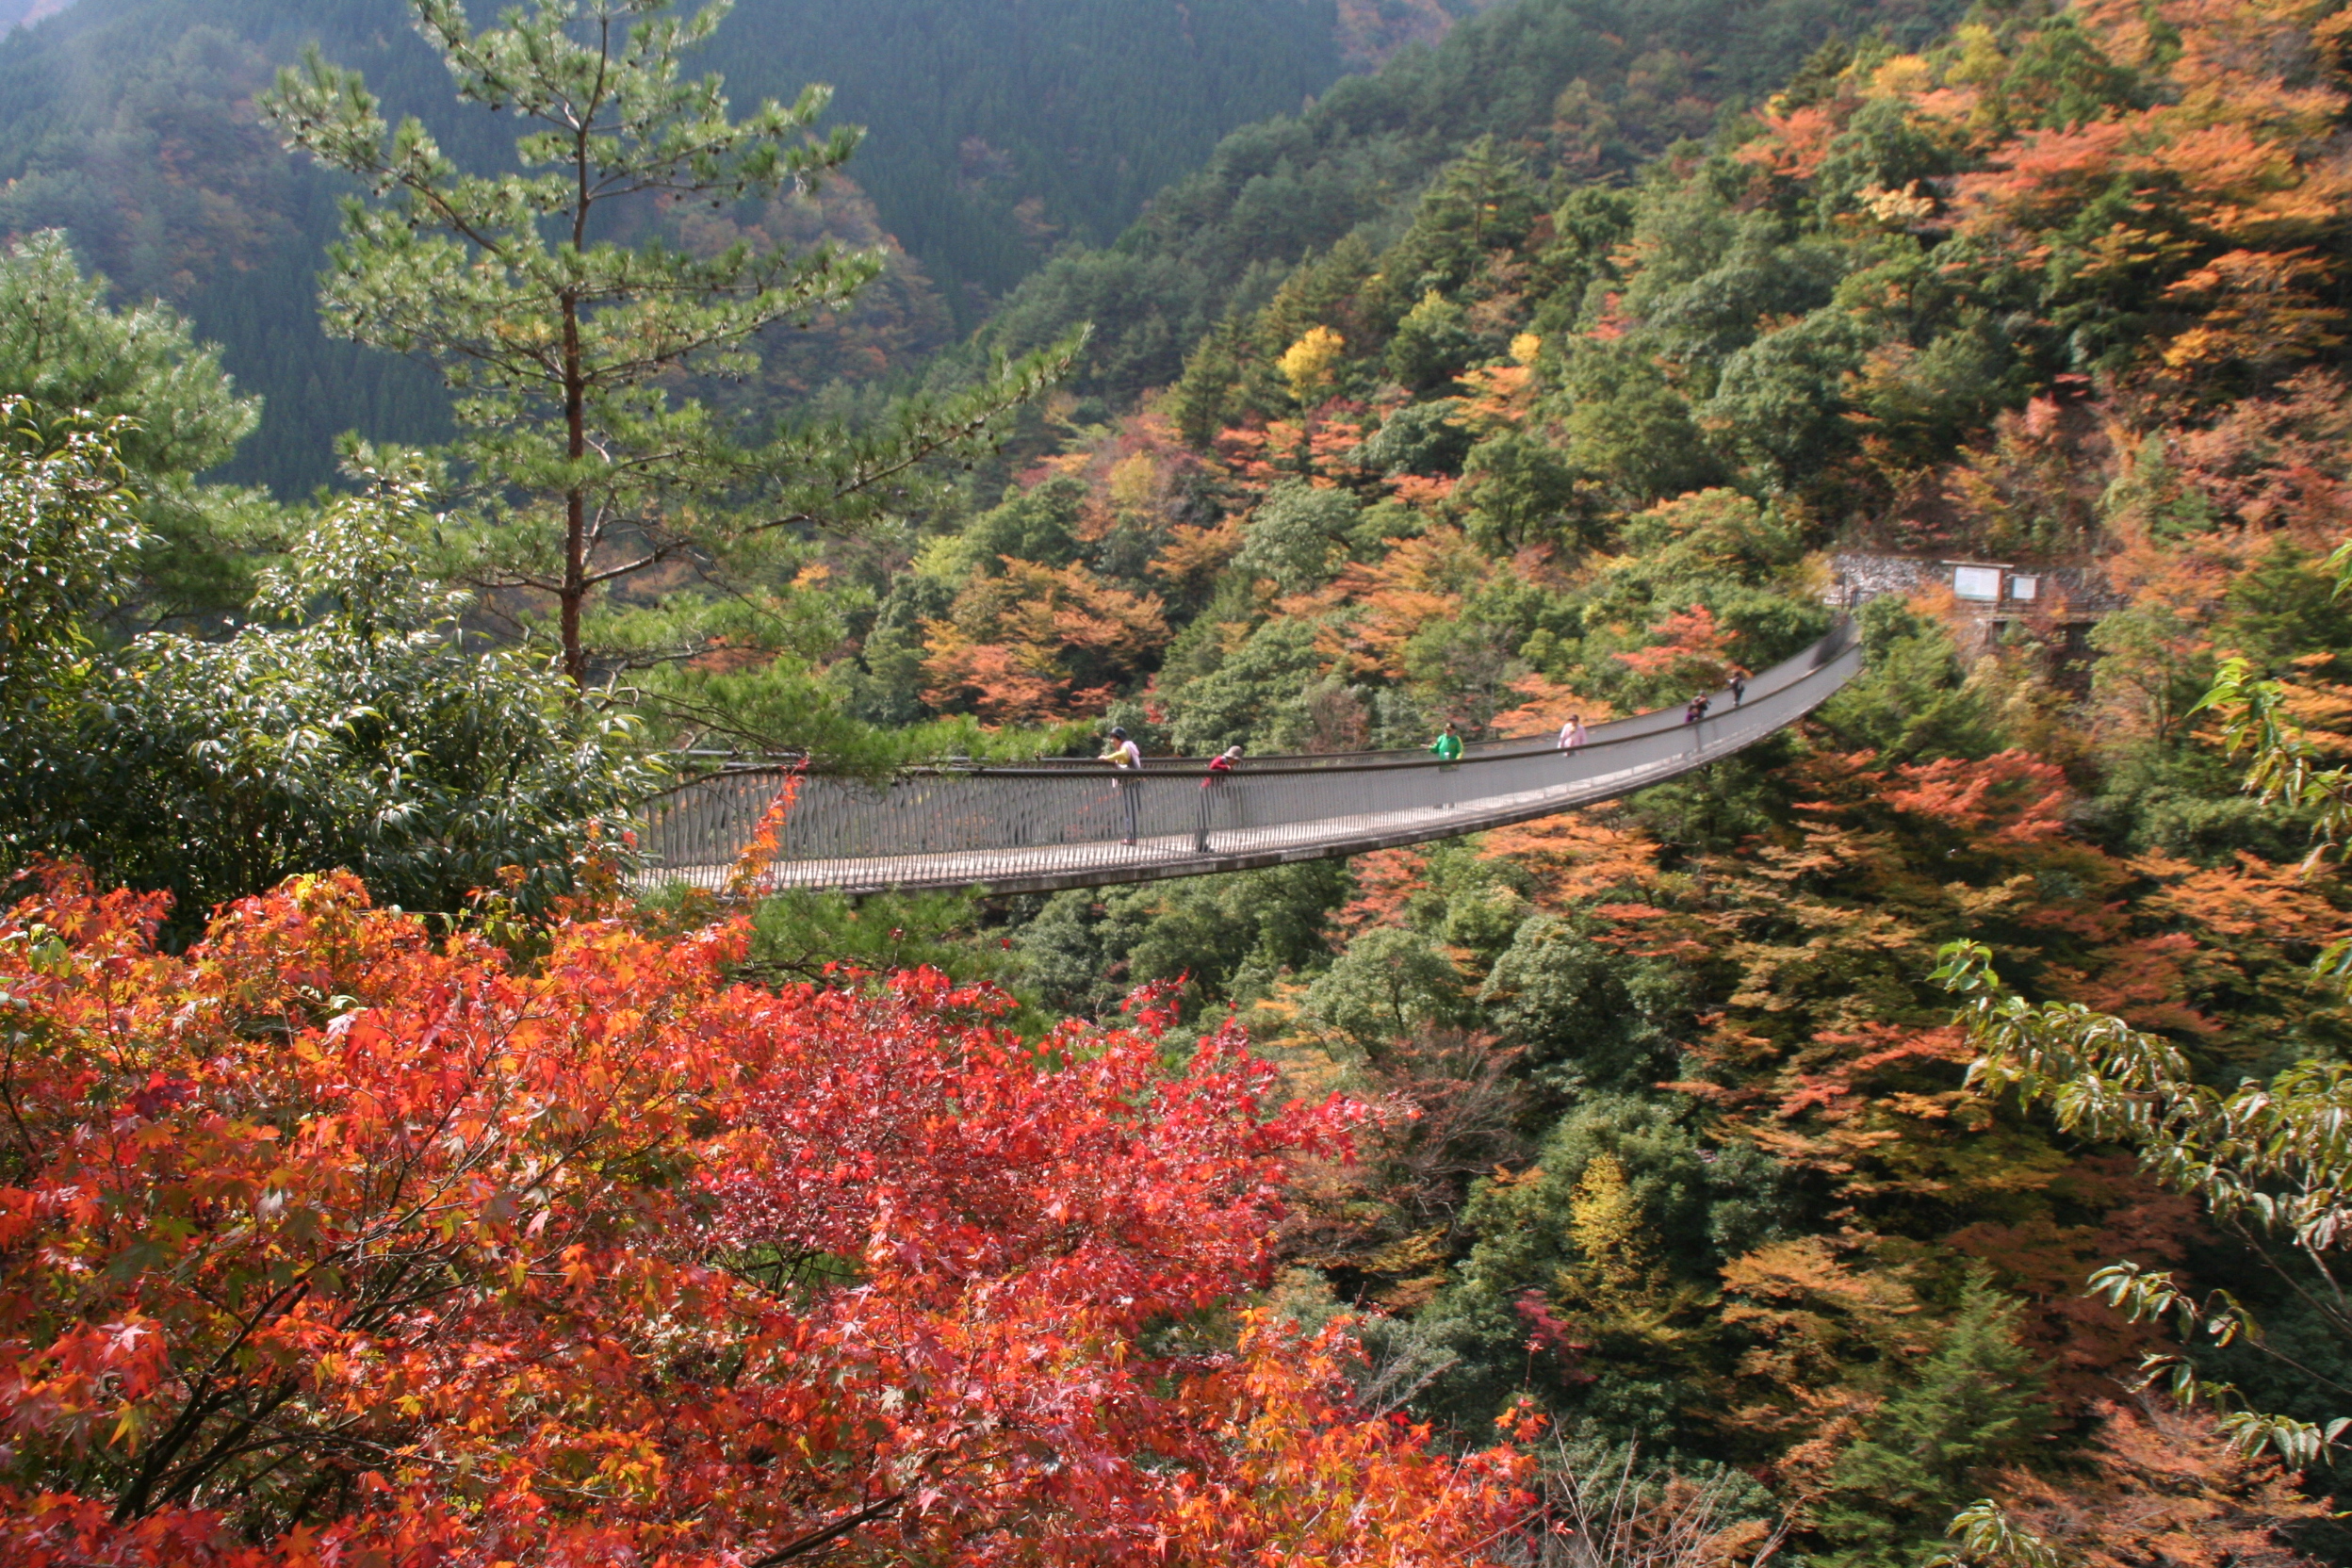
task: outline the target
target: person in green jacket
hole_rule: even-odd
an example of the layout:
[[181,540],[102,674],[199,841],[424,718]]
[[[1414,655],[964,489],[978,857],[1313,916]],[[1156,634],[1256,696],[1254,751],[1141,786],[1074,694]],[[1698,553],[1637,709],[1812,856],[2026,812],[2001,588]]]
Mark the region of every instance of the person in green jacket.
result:
[[[1443,777],[1449,774],[1462,753],[1463,744],[1455,724],[1449,721],[1429,748],[1441,764],[1441,777],[1449,784],[1451,779]],[[1450,808],[1451,802],[1441,803],[1440,808]]]

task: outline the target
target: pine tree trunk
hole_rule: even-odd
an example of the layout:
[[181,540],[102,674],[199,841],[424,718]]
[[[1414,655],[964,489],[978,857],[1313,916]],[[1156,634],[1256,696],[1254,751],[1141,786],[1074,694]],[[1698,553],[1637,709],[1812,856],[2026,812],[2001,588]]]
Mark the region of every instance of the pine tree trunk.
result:
[[[584,690],[589,676],[581,631],[581,612],[587,590],[587,533],[584,495],[576,479],[565,494],[565,552],[564,583],[560,597],[560,632],[564,668],[577,690]],[[568,457],[575,466],[585,456],[584,393],[577,302],[567,296],[563,302],[564,343],[564,396]]]

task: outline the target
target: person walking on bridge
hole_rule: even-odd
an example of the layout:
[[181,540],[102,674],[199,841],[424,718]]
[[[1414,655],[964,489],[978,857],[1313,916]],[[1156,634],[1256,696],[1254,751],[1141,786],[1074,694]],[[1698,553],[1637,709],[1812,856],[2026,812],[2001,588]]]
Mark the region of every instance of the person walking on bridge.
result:
[[1696,753],[1704,748],[1704,731],[1699,727],[1707,714],[1711,700],[1707,694],[1702,694],[1691,698],[1686,709],[1684,720],[1685,725],[1691,727],[1693,732],[1692,751]]
[[1114,727],[1110,733],[1112,745],[1100,759],[1128,776],[1115,779],[1113,789],[1122,803],[1125,832],[1122,844],[1135,844],[1138,831],[1138,800],[1140,790],[1140,772],[1144,761],[1139,748],[1122,727]]
[[1237,743],[1209,761],[1200,788],[1198,826],[1195,844],[1195,853],[1206,855],[1209,848],[1208,841],[1214,802],[1223,793],[1223,784],[1243,754],[1243,747]]
[[[1451,785],[1450,776],[1463,750],[1463,744],[1456,724],[1449,721],[1429,748],[1440,763],[1441,785]],[[1440,809],[1450,808],[1451,801],[1441,803]]]
[[1589,731],[1580,714],[1571,716],[1561,727],[1559,738],[1559,749],[1571,750],[1581,748],[1589,743]]

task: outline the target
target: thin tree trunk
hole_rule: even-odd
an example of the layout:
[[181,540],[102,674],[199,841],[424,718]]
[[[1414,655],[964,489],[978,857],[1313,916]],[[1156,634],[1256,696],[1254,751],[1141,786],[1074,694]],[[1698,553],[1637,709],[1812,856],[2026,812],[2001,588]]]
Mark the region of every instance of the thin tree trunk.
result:
[[[560,599],[560,631],[564,667],[576,689],[583,691],[589,675],[581,632],[581,612],[587,591],[587,529],[584,493],[576,478],[566,492],[564,578]],[[567,297],[563,303],[564,341],[564,395],[568,457],[575,466],[586,455],[584,422],[584,393],[577,302]]]

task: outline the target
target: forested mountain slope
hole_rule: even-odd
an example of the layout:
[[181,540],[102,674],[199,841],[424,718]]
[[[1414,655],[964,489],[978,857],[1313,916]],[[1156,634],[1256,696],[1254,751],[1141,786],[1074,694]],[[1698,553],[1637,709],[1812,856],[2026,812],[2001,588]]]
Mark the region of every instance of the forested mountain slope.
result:
[[1110,249],[1058,257],[1034,276],[999,311],[988,337],[1009,348],[1049,341],[1074,321],[1092,320],[1099,335],[1078,387],[1121,400],[1173,380],[1188,348],[1229,313],[1257,307],[1297,261],[1362,227],[1382,240],[1409,221],[1413,199],[1439,167],[1478,136],[1494,136],[1532,157],[1558,183],[1618,181],[1677,138],[1706,135],[1723,105],[1754,101],[1781,85],[1826,36],[1884,31],[1904,45],[1924,42],[1961,13],[1958,0],[1520,0],[1461,24],[1434,48],[1407,50],[1376,75],[1348,79],[1305,113],[1246,127],[1223,141],[1204,168],[1156,198],[1145,217]]
[[2093,1270],[2117,1261],[2241,1292],[2293,1364],[2204,1344],[2193,1364],[2257,1407],[2319,1422],[2352,1408],[2352,1333],[2318,1271],[2336,1245],[2216,1216],[2193,1172],[2158,1172],[1963,1086],[1973,1042],[1933,977],[1941,942],[1982,939],[2028,997],[2113,1015],[2218,1086],[2282,1070],[2337,1084],[2348,1040],[2342,990],[2309,968],[2352,906],[2342,873],[2306,865],[2310,811],[2244,797],[2204,693],[2229,655],[2279,682],[2266,710],[2304,776],[2344,756],[2352,623],[2326,557],[2346,535],[2352,95],[2340,6],[2086,3],[1988,8],[1909,48],[1899,30],[1823,47],[1740,116],[1626,111],[1639,74],[1562,4],[1496,11],[1290,121],[1240,133],[1110,252],[1059,259],[1023,286],[998,331],[1092,315],[1107,338],[1055,444],[1007,490],[912,541],[828,678],[875,720],[965,712],[1008,727],[1100,713],[1157,752],[1415,746],[1449,719],[1475,736],[1671,704],[1795,648],[1826,624],[1841,549],[2080,573],[2099,591],[1969,609],[1945,585],[1863,608],[1872,670],[1803,731],[1616,808],[1351,862],[1019,902],[1003,929],[1044,1005],[1106,1013],[1135,984],[1183,985],[1203,1028],[1236,1008],[1307,1089],[1336,1084],[1418,1106],[1358,1168],[1319,1169],[1294,1232],[1292,1310],[1368,1309],[1383,1372],[1458,1435],[1533,1399],[1586,1458],[1627,1445],[1695,1479],[1733,1463],[1751,1536],[1838,1568],[1924,1563],[1956,1508],[1987,1494],[2096,1563],[2345,1560],[2320,1506],[2223,1444],[2209,1416],[2126,1399],[2134,1363],[2172,1332],[2082,1295]]
[[[858,245],[904,241],[888,284],[870,293],[858,318],[804,346],[779,390],[897,370],[943,345],[1063,239],[1107,241],[1159,185],[1192,169],[1230,127],[1298,106],[1343,71],[1342,41],[1387,43],[1382,26],[1346,28],[1333,0],[882,0],[845,9],[807,0],[745,0],[720,32],[712,58],[739,106],[793,95],[812,79],[838,86],[834,122],[870,124],[874,135],[824,208],[769,215],[770,226],[803,239],[826,232]],[[312,280],[335,224],[336,185],[283,153],[252,115],[250,97],[313,41],[336,62],[361,68],[394,112],[421,112],[454,149],[493,152],[487,120],[452,111],[438,67],[408,30],[403,0],[88,0],[0,43],[0,225],[12,234],[57,224],[126,301],[159,296],[187,309],[245,388],[266,398],[265,426],[226,472],[298,491],[330,472],[329,442],[345,428],[416,439],[440,431],[442,399],[425,370],[323,340],[313,322]]]
[[[0,948],[34,1028],[15,1161],[47,1184],[18,1211],[59,1240],[9,1253],[20,1377],[0,1529],[80,1532],[46,1558],[171,1561],[162,1519],[303,1555],[419,1517],[469,1548],[543,1561],[473,1531],[445,1455],[507,1478],[527,1531],[734,1559],[777,1539],[972,1565],[1141,1560],[1539,1564],[1578,1553],[1610,1521],[1692,1561],[1834,1568],[2298,1568],[2352,1561],[2337,1468],[2352,1421],[2352,14],[2345,0],[2010,0],[1948,11],[1517,1],[1226,147],[1108,251],[1071,253],[1019,293],[998,342],[1097,318],[1106,355],[1051,396],[1025,382],[963,436],[829,514],[798,488],[858,467],[828,448],[777,449],[779,507],[748,505],[733,448],[666,439],[701,416],[677,382],[604,395],[626,444],[552,463],[547,392],[470,495],[390,457],[373,490],[311,512],[237,623],[109,642],[106,618],[137,596],[138,501],[197,501],[188,471],[244,421],[172,322],[71,306],[98,392],[52,376],[47,407],[187,410],[180,442],[0,428],[0,546],[39,565],[0,606],[0,854],[82,856],[110,880],[184,890],[169,934],[292,873],[347,866],[436,925],[368,918],[336,875],[232,906],[192,967],[143,952],[160,900],[92,892],[53,863]],[[850,765],[1097,747],[1118,723],[1146,753],[1398,748],[1682,704],[1817,637],[1866,580],[1901,582],[1855,608],[1870,669],[1804,726],[1614,806],[1355,860],[1030,898],[760,897],[758,873],[795,799],[781,789],[728,895],[630,894],[605,856],[658,770],[725,746]],[[658,1147],[626,1116],[559,1212],[535,1184],[439,1238],[492,1350],[393,1356],[446,1344],[456,1293],[253,1358],[234,1439],[195,1441],[246,1326],[157,1246],[257,1233],[220,1193],[310,1180],[267,1102],[286,1031],[334,1127],[416,1170],[406,1120],[355,1124],[344,1087],[374,1062],[498,1099],[501,1139],[606,1126],[611,1086],[691,1083]],[[1348,1136],[1260,1144],[1217,1179],[1249,1202],[1210,1257],[1172,1150],[1219,1127],[1277,1131],[1319,1105]],[[631,527],[490,587],[514,636],[487,646],[449,588],[502,542],[553,555],[594,501]],[[153,1487],[100,1424],[199,1447],[195,1480]],[[451,253],[390,284],[422,317],[466,312],[471,286]],[[922,1308],[931,1337],[871,1361],[877,1289]],[[239,1186],[184,1171],[162,1126],[227,1137]],[[434,1143],[469,1168],[541,1172],[537,1144]],[[90,1151],[119,1151],[123,1209],[87,1202]],[[757,1074],[781,1038],[842,1095]],[[56,253],[8,261],[10,287],[71,293]],[[325,1216],[401,1189],[323,1170]],[[1091,1085],[1086,1140],[1034,1101]],[[556,1025],[474,1032],[490,996]],[[307,1217],[241,1290],[325,1235]],[[155,1202],[204,1224],[108,1230]],[[581,659],[547,662],[574,592]],[[609,1311],[611,1357],[562,1350]],[[647,353],[621,332],[600,349],[649,379]],[[1190,1133],[1136,1146],[1181,1101]],[[755,1314],[778,1357],[742,1355]]]

